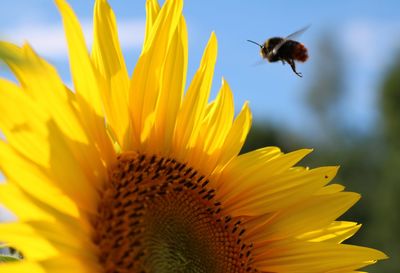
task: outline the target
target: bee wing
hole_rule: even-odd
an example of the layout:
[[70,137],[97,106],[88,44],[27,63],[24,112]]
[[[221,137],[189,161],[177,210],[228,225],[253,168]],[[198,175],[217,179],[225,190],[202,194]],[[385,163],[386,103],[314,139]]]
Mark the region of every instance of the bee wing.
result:
[[309,25],[291,34],[284,38],[281,42],[276,45],[270,53],[271,57],[273,55],[276,55],[281,46],[288,40],[290,40],[300,36],[303,33],[311,26]]
[[311,25],[308,25],[299,30],[287,36],[285,39],[286,40],[292,39],[298,37],[306,31]]
[[254,67],[268,63],[265,61],[267,60],[262,59],[261,60],[257,60],[259,61],[253,63],[252,66]]

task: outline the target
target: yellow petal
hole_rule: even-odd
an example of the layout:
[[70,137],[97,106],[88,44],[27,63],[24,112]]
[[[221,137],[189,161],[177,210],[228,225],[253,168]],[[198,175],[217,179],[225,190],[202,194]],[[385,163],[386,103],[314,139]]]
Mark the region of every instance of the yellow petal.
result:
[[[170,44],[173,36],[180,21],[182,9],[182,1],[169,0],[164,5],[157,17],[151,30],[150,35],[146,38],[149,42],[145,46],[135,68],[130,85],[130,107],[132,112],[134,141],[140,140],[140,135],[148,116],[154,112],[160,91],[161,77]],[[139,143],[125,144],[126,148],[138,148],[143,150]]]
[[[272,178],[277,176],[282,173],[282,177],[290,179],[289,173],[287,176],[285,171],[289,171],[290,168],[308,154],[312,150],[305,149],[282,155],[277,148],[272,147],[270,148],[260,149],[234,158],[224,169],[220,177],[221,181],[229,181],[229,183],[222,184],[218,191],[218,198],[225,202],[229,202],[236,203],[235,196],[239,196],[246,192],[257,191],[257,194],[261,194],[259,186],[263,185],[268,185],[267,181],[275,181]],[[292,176],[296,176],[301,175],[294,171],[290,171]],[[256,198],[254,194],[252,198]]]
[[106,0],[97,0],[95,5],[94,20],[94,40],[92,54],[92,58],[94,65],[101,75],[103,84],[101,89],[102,99],[108,122],[117,137],[119,143],[122,144],[124,135],[128,129],[129,124],[128,103],[129,78],[119,42],[116,22],[114,13],[108,4]]
[[223,80],[221,89],[215,101],[210,104],[209,110],[204,119],[196,143],[190,153],[191,155],[188,161],[190,164],[196,166],[197,169],[206,175],[212,173],[218,163],[219,155],[222,152],[221,149],[231,128],[234,113],[233,96],[227,83]]
[[321,272],[352,271],[374,263],[378,260],[388,258],[385,254],[379,251],[373,249],[351,245],[337,244],[322,242],[317,243],[307,242],[299,242],[291,244],[275,247],[271,246],[270,250],[256,258],[255,264],[259,270],[270,272],[305,272],[314,273]]
[[241,111],[235,120],[227,136],[221,149],[220,157],[218,161],[221,166],[222,167],[234,157],[238,155],[244,143],[251,126],[252,116],[247,102],[242,107]]
[[156,117],[156,113],[154,112],[153,112],[147,116],[145,121],[144,122],[144,126],[140,134],[140,139],[142,143],[146,142],[151,134],[154,127]]
[[201,126],[201,122],[203,119],[210,91],[216,58],[217,52],[217,41],[214,33],[212,33],[202,58],[200,66],[194,77],[184,98],[183,103],[179,112],[177,118],[174,136],[174,152],[176,157],[181,161],[186,162],[188,149],[194,145],[199,133]]
[[49,221],[53,219],[53,217],[41,210],[33,204],[30,201],[25,195],[24,193],[19,190],[17,186],[8,182],[0,185],[0,203],[10,210],[17,216],[20,221],[37,220],[42,220]]
[[94,246],[91,240],[90,234],[84,233],[83,232],[79,225],[74,225],[71,223],[66,223],[66,225],[59,223],[52,223],[37,221],[32,221],[27,224],[34,229],[37,234],[37,236],[43,238],[52,244],[62,255],[73,256],[82,260],[89,263],[97,262],[98,256],[97,258],[98,251],[97,247]]
[[99,81],[88,53],[83,34],[79,22],[70,6],[63,0],[55,0],[62,17],[68,45],[70,63],[72,78],[77,96],[77,102],[82,113],[82,118],[86,128],[97,142],[102,153],[109,160],[112,156],[112,146],[108,139],[105,127],[105,122],[103,112],[103,108],[100,96],[100,90]]
[[330,194],[342,191],[346,188],[342,185],[338,184],[331,184],[327,186],[320,189],[320,190],[316,193],[321,195],[326,194]]
[[45,269],[39,264],[37,262],[27,261],[22,261],[20,262],[16,262],[0,263],[0,273],[46,273]]
[[224,142],[226,138],[231,127],[234,114],[233,95],[227,82],[223,78],[222,86],[217,98],[214,106],[211,110],[208,116],[205,120],[207,127],[206,133],[204,141],[204,151],[207,155],[213,153],[216,149],[220,149]]
[[337,194],[318,196],[314,196],[308,199],[295,204],[278,212],[276,216],[270,221],[256,230],[251,231],[254,234],[248,234],[249,240],[253,241],[268,240],[274,241],[278,240],[282,240],[289,237],[295,237],[300,234],[327,226],[345,212],[359,200],[360,196],[357,194],[349,192],[342,192]]
[[151,34],[154,23],[155,22],[160,10],[160,7],[157,0],[147,0],[146,3],[146,25],[145,38],[144,42],[143,47],[144,48],[148,47],[149,39],[148,39]]
[[360,228],[362,224],[358,224],[353,222],[337,221],[324,228],[309,232],[297,237],[297,238],[313,242],[317,242],[326,241],[331,242],[340,243],[354,235]]
[[[42,121],[40,125],[32,128],[32,132],[36,131],[42,131],[43,138],[47,138],[47,133],[44,124],[51,117],[60,129],[65,134],[64,138],[86,144],[94,142],[87,134],[84,130],[73,103],[75,94],[68,90],[63,84],[56,71],[53,67],[43,60],[26,44],[22,49],[8,43],[8,48],[15,54],[21,56],[19,59],[30,65],[23,65],[19,62],[7,62],[21,84],[23,88],[20,88],[11,83],[4,80],[0,82],[0,89],[7,90],[3,92],[14,92],[10,94],[17,98],[7,100],[7,107],[17,109],[26,104],[30,104],[27,109],[23,108],[19,110],[20,114],[27,113],[23,116],[27,117],[25,124],[31,124],[30,119],[38,120],[36,122]],[[86,166],[87,175],[104,174],[104,169],[99,152],[93,145],[85,145],[86,149],[75,149],[76,147],[69,142],[69,146],[82,166]],[[21,152],[25,154],[34,161],[36,157],[40,159],[37,155],[40,151],[36,153],[26,148],[27,143],[22,143]],[[41,141],[38,145],[42,152],[47,150]],[[45,157],[46,163],[42,162],[40,164],[46,166],[49,157]],[[9,124],[14,119],[9,118]],[[14,140],[10,137],[11,145]],[[29,146],[36,142],[29,142]],[[43,119],[38,115],[44,115]],[[21,125],[15,124],[16,128]]]
[[8,142],[23,155],[42,166],[49,166],[50,152],[47,142],[47,136],[48,134],[45,123],[49,120],[49,115],[44,109],[40,108],[24,95],[20,89],[14,84],[6,80],[0,79],[0,108],[1,112],[0,119],[0,127]]
[[[71,150],[68,141],[64,139],[61,131],[53,124],[49,122],[49,137],[48,141],[50,145],[51,149],[50,169],[51,175],[50,179],[52,180],[54,184],[61,188],[69,197],[75,201],[80,209],[93,213],[97,211],[98,194],[97,189],[105,182],[107,178],[105,170],[101,173],[101,176],[97,177],[95,182],[92,177],[88,177],[86,172],[79,163],[75,155]],[[75,142],[77,148],[85,149],[85,146]]]
[[[71,216],[63,212],[41,200],[34,197],[27,192],[20,189],[24,193],[24,197],[31,202],[32,206],[33,206],[51,217],[51,219],[30,219],[25,223],[35,229],[39,236],[43,237],[53,244],[54,247],[63,252],[77,252],[77,249],[85,249],[87,250],[78,255],[91,255],[96,252],[91,241],[92,228],[87,217]],[[63,234],[63,237],[58,235]]]
[[6,242],[11,246],[21,251],[26,259],[31,260],[42,260],[50,258],[58,255],[58,251],[47,241],[39,236],[33,228],[26,224],[20,223],[4,223],[0,225],[0,239],[2,242]]
[[70,272],[79,273],[87,273],[102,272],[104,268],[101,268],[97,262],[90,261],[83,259],[79,259],[70,255],[59,255],[61,256],[44,261],[40,262],[41,266],[48,272],[55,273],[72,273]]
[[[84,36],[78,20],[69,5],[63,0],[55,0],[57,6],[62,16],[66,37],[68,45],[70,65],[74,84],[77,93],[85,99],[86,103],[90,104],[93,112],[92,114],[102,115],[102,110],[101,101],[99,95],[96,76],[92,66],[84,39]],[[85,111],[89,111],[89,109],[85,109]]]
[[184,20],[182,17],[170,44],[161,75],[160,90],[159,97],[157,101],[155,112],[155,120],[154,129],[149,139],[148,148],[148,153],[165,154],[169,154],[172,148],[172,141],[174,129],[176,125],[176,118],[181,102],[186,80],[187,60],[187,54],[188,42],[186,25]]
[[[0,141],[0,161],[2,165],[0,167],[8,180],[17,183],[24,189],[37,198],[42,200],[64,212],[73,216],[77,215],[76,206],[71,200],[73,200],[79,204],[81,209],[95,211],[95,188],[90,185],[82,171],[73,158],[70,151],[63,142],[62,139],[50,137],[52,141],[59,143],[52,143],[56,149],[53,153],[49,164],[51,169],[46,171],[22,157],[4,142]],[[60,132],[54,130],[54,135]],[[64,193],[68,194],[69,198],[65,197]]]
[[224,203],[228,211],[235,211],[235,214],[256,215],[262,213],[268,213],[290,206],[307,198],[317,191],[334,177],[337,171],[337,167],[323,167],[310,170],[294,171],[286,172],[282,174],[270,177],[265,174],[265,178],[254,178],[254,181],[246,180],[242,182],[254,186],[244,189],[241,194],[227,195]]
[[54,68],[49,64],[38,56],[36,54],[29,45],[25,44],[22,49],[11,44],[8,44],[8,48],[12,51],[14,55],[18,55],[20,60],[29,64],[24,65],[17,61],[9,61],[7,64],[13,72],[21,84],[23,91],[29,96],[35,99],[35,103],[39,104],[49,112],[66,134],[73,139],[81,142],[88,143],[87,138],[80,122],[75,113],[70,100],[74,94],[68,91]]

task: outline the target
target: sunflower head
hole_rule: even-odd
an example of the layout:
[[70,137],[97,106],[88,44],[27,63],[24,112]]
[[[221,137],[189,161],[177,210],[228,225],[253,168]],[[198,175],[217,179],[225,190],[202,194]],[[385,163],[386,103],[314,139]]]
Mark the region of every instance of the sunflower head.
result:
[[112,9],[105,0],[97,0],[94,9],[94,47],[88,52],[78,20],[69,5],[63,0],[55,0],[63,21],[68,45],[73,88],[68,88],[51,65],[37,55],[27,43],[21,47],[5,42],[0,43],[1,52],[8,52],[5,61],[16,77],[17,83],[4,79],[0,79],[0,128],[5,137],[0,142],[0,167],[7,181],[0,185],[0,201],[18,217],[17,221],[0,224],[0,241],[20,251],[24,258],[17,262],[0,264],[0,272],[41,272],[169,273],[181,272],[190,273],[283,272],[288,273],[351,272],[387,257],[382,252],[369,248],[343,244],[361,227],[357,223],[336,220],[360,198],[358,194],[344,191],[344,187],[338,184],[329,184],[337,172],[337,167],[304,168],[295,165],[311,151],[304,149],[285,154],[276,147],[268,147],[239,155],[251,124],[251,115],[247,102],[235,118],[232,92],[224,78],[217,96],[211,103],[209,97],[217,51],[216,34],[211,34],[199,67],[185,93],[187,62],[187,31],[180,0],[167,0],[161,9],[156,0],[146,1],[147,18],[145,38],[141,54],[132,75],[128,74],[119,43],[116,23]]

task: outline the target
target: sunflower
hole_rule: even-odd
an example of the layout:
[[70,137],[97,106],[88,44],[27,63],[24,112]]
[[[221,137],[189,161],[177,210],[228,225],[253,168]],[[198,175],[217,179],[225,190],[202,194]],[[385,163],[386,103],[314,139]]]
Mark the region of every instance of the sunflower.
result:
[[56,0],[64,25],[69,51],[73,90],[64,85],[54,68],[38,56],[28,44],[19,47],[5,42],[0,43],[10,57],[5,60],[19,83],[0,79],[0,127],[5,137],[0,142],[0,166],[7,182],[0,185],[0,201],[17,216],[18,221],[0,224],[0,241],[18,250],[24,256],[20,261],[0,264],[0,272],[15,273],[71,272],[110,273],[170,273],[175,272],[210,273],[261,272],[351,272],[387,257],[381,251],[342,243],[360,228],[360,224],[336,220],[360,198],[358,194],[344,191],[340,184],[328,184],[335,176],[338,167],[307,168],[294,166],[311,151],[306,149],[285,154],[275,147],[269,147],[238,155],[251,125],[251,115],[247,102],[235,118],[232,93],[224,79],[215,101],[208,102],[217,51],[217,42],[214,32],[210,37],[199,67],[188,89],[184,93],[187,65],[187,29],[182,15],[182,0],[167,0],[161,9],[156,0],[148,0],[146,4],[147,16],[144,45],[133,74],[129,77],[120,48],[114,14],[106,0],[96,0],[94,12],[94,44],[90,55],[87,50],[80,25],[70,6],[63,0]]

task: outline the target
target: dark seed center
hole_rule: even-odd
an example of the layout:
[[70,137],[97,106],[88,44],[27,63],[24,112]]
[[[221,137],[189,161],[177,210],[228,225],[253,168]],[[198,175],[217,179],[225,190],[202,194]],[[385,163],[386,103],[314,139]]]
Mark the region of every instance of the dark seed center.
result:
[[99,261],[107,273],[138,273],[223,273],[256,272],[251,267],[251,246],[244,243],[241,238],[244,232],[239,219],[234,219],[224,214],[220,203],[214,200],[214,190],[207,187],[208,180],[189,167],[172,159],[167,159],[155,156],[148,157],[134,153],[124,153],[118,157],[117,164],[110,170],[110,181],[104,188],[98,208],[98,217],[93,221],[94,233],[94,241],[98,246],[100,252]]

